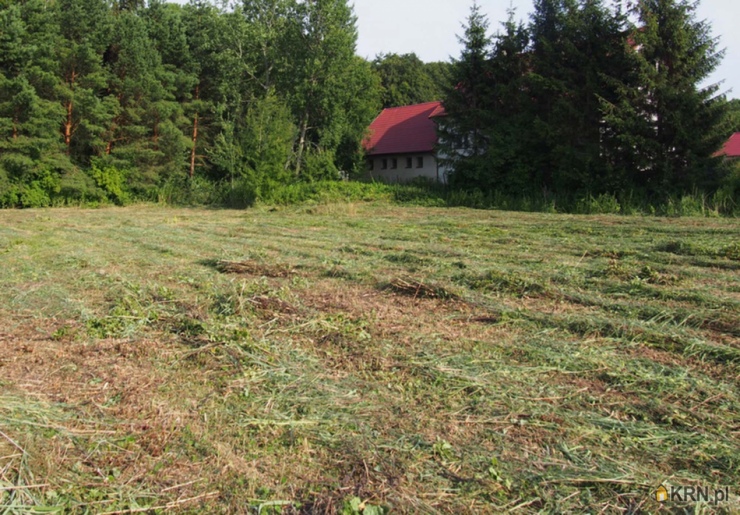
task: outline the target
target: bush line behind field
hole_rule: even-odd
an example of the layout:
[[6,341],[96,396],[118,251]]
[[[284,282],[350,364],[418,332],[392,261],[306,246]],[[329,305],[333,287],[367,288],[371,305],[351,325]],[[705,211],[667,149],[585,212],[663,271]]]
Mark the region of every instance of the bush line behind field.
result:
[[610,214],[676,216],[740,216],[740,199],[724,191],[718,191],[711,194],[699,191],[671,194],[659,199],[634,191],[594,195],[589,193],[573,194],[560,194],[535,191],[510,194],[497,191],[485,193],[480,190],[459,190],[422,180],[417,180],[403,184],[389,184],[381,182],[333,181],[302,182],[290,184],[274,184],[255,187],[244,181],[217,183],[198,177],[190,181],[184,180],[170,181],[160,187],[144,191],[97,191],[93,195],[82,191],[70,196],[64,191],[58,194],[34,197],[26,202],[21,195],[11,202],[0,193],[0,207],[23,207],[27,208],[72,206],[89,207],[130,204],[137,202],[153,202],[175,206],[208,206],[244,208],[258,204],[270,206],[311,205],[336,203],[377,202],[428,207],[464,207],[482,209],[572,214]]

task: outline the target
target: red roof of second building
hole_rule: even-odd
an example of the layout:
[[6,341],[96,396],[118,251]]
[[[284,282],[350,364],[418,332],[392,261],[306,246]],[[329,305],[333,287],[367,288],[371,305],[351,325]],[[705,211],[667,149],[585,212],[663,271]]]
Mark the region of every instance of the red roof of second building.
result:
[[725,144],[723,148],[719,153],[719,155],[723,155],[727,157],[740,157],[740,132],[733,135]]
[[370,155],[432,152],[437,142],[436,124],[432,118],[443,114],[443,108],[441,102],[432,102],[423,104],[385,109],[381,113],[370,126],[370,134],[364,143],[365,148]]

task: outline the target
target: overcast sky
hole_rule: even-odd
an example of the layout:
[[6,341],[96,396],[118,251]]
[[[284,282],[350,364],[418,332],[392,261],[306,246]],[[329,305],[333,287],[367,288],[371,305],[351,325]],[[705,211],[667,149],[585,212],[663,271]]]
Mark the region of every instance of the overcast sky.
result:
[[[354,0],[359,27],[358,53],[364,57],[371,58],[381,52],[407,53],[414,52],[424,61],[448,60],[450,56],[457,56],[460,48],[456,36],[462,32],[461,25],[467,17],[472,0]],[[723,90],[733,90],[729,96],[740,99],[740,0],[703,0],[699,13],[700,17],[712,23],[715,35],[721,36],[721,44],[727,51],[724,62],[710,82],[724,81]],[[477,0],[487,14],[493,30],[497,30],[500,22],[506,19],[508,6],[516,7],[518,18],[526,18],[532,10],[533,0]]]

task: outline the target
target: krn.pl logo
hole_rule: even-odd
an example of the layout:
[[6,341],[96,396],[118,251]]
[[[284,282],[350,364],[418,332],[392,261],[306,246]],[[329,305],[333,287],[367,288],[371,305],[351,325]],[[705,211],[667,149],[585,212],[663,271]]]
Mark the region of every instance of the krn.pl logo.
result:
[[658,489],[656,493],[656,501],[662,503],[667,502],[668,498],[668,492],[665,486],[661,485]]
[[731,502],[729,487],[712,489],[708,486],[669,485],[669,488],[662,484],[657,490],[655,494],[656,501],[660,503],[672,502],[683,503],[700,503],[702,502],[716,506],[721,503]]

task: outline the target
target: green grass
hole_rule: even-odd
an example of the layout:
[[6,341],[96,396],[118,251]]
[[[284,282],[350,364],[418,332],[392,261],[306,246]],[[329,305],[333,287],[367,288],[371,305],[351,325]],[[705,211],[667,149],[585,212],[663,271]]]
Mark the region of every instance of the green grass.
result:
[[[38,513],[178,512],[187,513],[580,513],[736,513],[740,481],[740,222],[733,219],[536,214],[360,203],[236,210],[136,207],[93,210],[65,209],[0,212],[0,507],[0,513]],[[726,506],[658,505],[652,494],[661,483],[730,486],[735,503]]]

